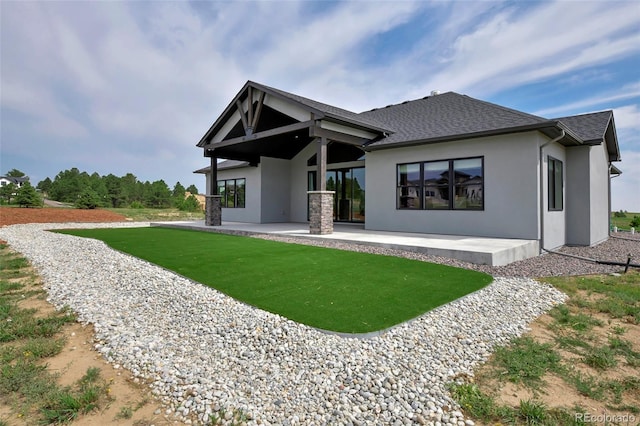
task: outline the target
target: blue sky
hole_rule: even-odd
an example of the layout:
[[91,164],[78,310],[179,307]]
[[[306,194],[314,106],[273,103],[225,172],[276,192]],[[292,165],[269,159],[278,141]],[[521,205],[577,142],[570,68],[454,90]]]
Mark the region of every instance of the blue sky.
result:
[[130,171],[142,181],[164,179],[169,185],[194,183],[204,191],[204,177],[191,172],[208,164],[195,144],[248,79],[357,112],[428,95],[432,90],[453,91],[548,118],[613,109],[623,161],[617,164],[624,173],[613,180],[613,208],[640,212],[640,1],[560,1],[556,2],[506,1],[330,2],[326,1],[198,2],[147,1],[129,2],[21,2],[4,0],[0,2],[0,67],[1,139],[0,174],[16,167],[29,175],[34,183],[73,167],[91,173],[124,175]]

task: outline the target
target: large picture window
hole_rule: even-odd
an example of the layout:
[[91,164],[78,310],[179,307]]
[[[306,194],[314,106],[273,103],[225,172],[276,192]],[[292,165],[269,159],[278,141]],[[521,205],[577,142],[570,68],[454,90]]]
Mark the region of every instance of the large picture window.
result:
[[482,210],[484,206],[484,166],[482,157],[458,159],[432,161],[397,165],[397,209],[454,210]]
[[217,180],[218,194],[221,195],[221,206],[227,208],[245,208],[245,192],[246,180],[243,178],[237,179]]
[[550,156],[548,158],[548,210],[553,211],[559,211],[563,210],[563,162]]

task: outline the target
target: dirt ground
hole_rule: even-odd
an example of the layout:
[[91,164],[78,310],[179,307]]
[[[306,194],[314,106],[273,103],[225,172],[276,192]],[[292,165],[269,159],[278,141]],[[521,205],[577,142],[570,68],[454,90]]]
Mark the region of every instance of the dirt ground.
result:
[[0,226],[27,223],[54,223],[77,222],[109,222],[126,221],[125,217],[116,213],[106,210],[97,209],[91,210],[85,210],[66,208],[55,208],[51,207],[35,208],[0,207]]
[[[104,360],[100,354],[94,350],[94,331],[92,326],[76,323],[65,326],[62,334],[66,339],[66,345],[60,354],[47,360],[48,368],[51,372],[60,374],[59,381],[60,385],[70,385],[82,377],[90,367],[99,367],[102,376],[109,384],[110,402],[94,412],[82,416],[71,424],[78,426],[110,425],[160,426],[174,424],[164,416],[165,410],[153,396],[146,385],[133,378],[130,372],[121,368],[116,369]],[[0,226],[23,223],[92,222],[125,221],[123,216],[104,210],[82,210],[62,208],[14,208],[0,207]],[[41,298],[33,297],[24,300],[21,306],[25,308],[36,308],[39,315],[46,315],[54,310],[53,306]],[[0,404],[0,419],[11,425],[27,425],[34,424],[28,419],[11,416],[9,407]],[[126,419],[119,415],[124,408],[129,408],[133,411],[131,417]]]
[[[633,415],[635,419],[640,419],[638,415],[626,410],[617,410],[612,408],[609,402],[591,398],[579,393],[575,386],[568,385],[564,380],[552,373],[547,373],[543,378],[544,384],[537,393],[520,385],[496,380],[489,365],[485,364],[476,372],[479,384],[494,395],[499,403],[517,407],[521,400],[531,400],[535,399],[542,402],[548,407],[564,408],[573,412],[577,406],[585,410],[578,412],[594,416],[605,415],[623,418]],[[579,372],[596,378],[612,380],[621,380],[627,377],[637,377],[638,369],[625,365],[624,359],[620,358],[618,367],[602,371],[592,368],[581,362],[581,357],[569,351],[560,349],[558,351],[564,360],[568,361]],[[605,342],[611,334],[609,329],[613,326],[620,326],[626,329],[623,337],[631,343],[635,351],[640,350],[640,325],[618,320],[611,322],[611,317],[605,314],[592,313],[592,317],[601,321],[606,325],[602,327],[595,327],[592,338],[598,341]],[[530,325],[531,331],[527,334],[538,342],[543,343],[554,343],[554,334],[548,329],[553,320],[547,313],[539,318]],[[620,406],[638,406],[640,402],[640,395],[634,391],[624,392]],[[601,424],[604,422],[594,421],[588,423]],[[620,424],[617,422],[609,422],[609,424]],[[630,424],[636,424],[633,420]]]

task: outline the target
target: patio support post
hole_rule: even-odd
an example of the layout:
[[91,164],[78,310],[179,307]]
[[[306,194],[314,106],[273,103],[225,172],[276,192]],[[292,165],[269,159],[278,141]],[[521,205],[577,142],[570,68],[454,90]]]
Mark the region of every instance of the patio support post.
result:
[[210,178],[209,193],[205,196],[206,200],[205,209],[205,226],[221,226],[221,197],[218,193],[217,176],[217,157],[211,156]]
[[315,140],[318,142],[317,153],[317,187],[319,191],[326,191],[326,176],[327,154],[327,145],[328,143],[326,137],[322,137]]
[[326,175],[327,153],[327,146],[328,142],[326,137],[322,137],[315,140],[318,145],[317,156],[317,185],[318,191],[309,191],[309,200],[310,234],[331,234],[333,231],[333,211],[334,197],[335,191],[326,191]]

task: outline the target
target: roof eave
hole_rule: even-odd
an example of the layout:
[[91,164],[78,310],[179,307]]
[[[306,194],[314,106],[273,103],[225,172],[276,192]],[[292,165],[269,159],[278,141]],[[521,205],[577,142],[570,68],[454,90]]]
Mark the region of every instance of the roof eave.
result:
[[338,116],[330,113],[326,113],[325,117],[330,119],[332,121],[340,124],[344,124],[360,129],[360,130],[371,131],[379,133],[393,134],[395,131],[390,129],[365,123],[355,120],[350,120],[347,118]]
[[[604,140],[607,146],[607,151],[609,155],[609,161],[621,161],[621,158],[619,144],[617,139],[617,135],[613,113],[611,114],[607,128],[605,132]],[[609,131],[609,128],[611,128],[611,137],[609,138],[606,136]]]
[[[500,129],[493,129],[484,131],[461,134],[443,136],[434,138],[422,139],[385,144],[376,145],[376,143],[372,143],[366,147],[366,151],[374,151],[378,150],[437,143],[449,142],[464,139],[473,139],[482,137],[502,135],[512,133],[521,133],[531,131],[541,131],[545,129],[555,129],[558,135],[562,134],[558,126],[558,122],[552,121],[548,122],[538,123]],[[565,131],[565,136],[575,140],[580,143],[579,138],[567,129],[561,129]]]

